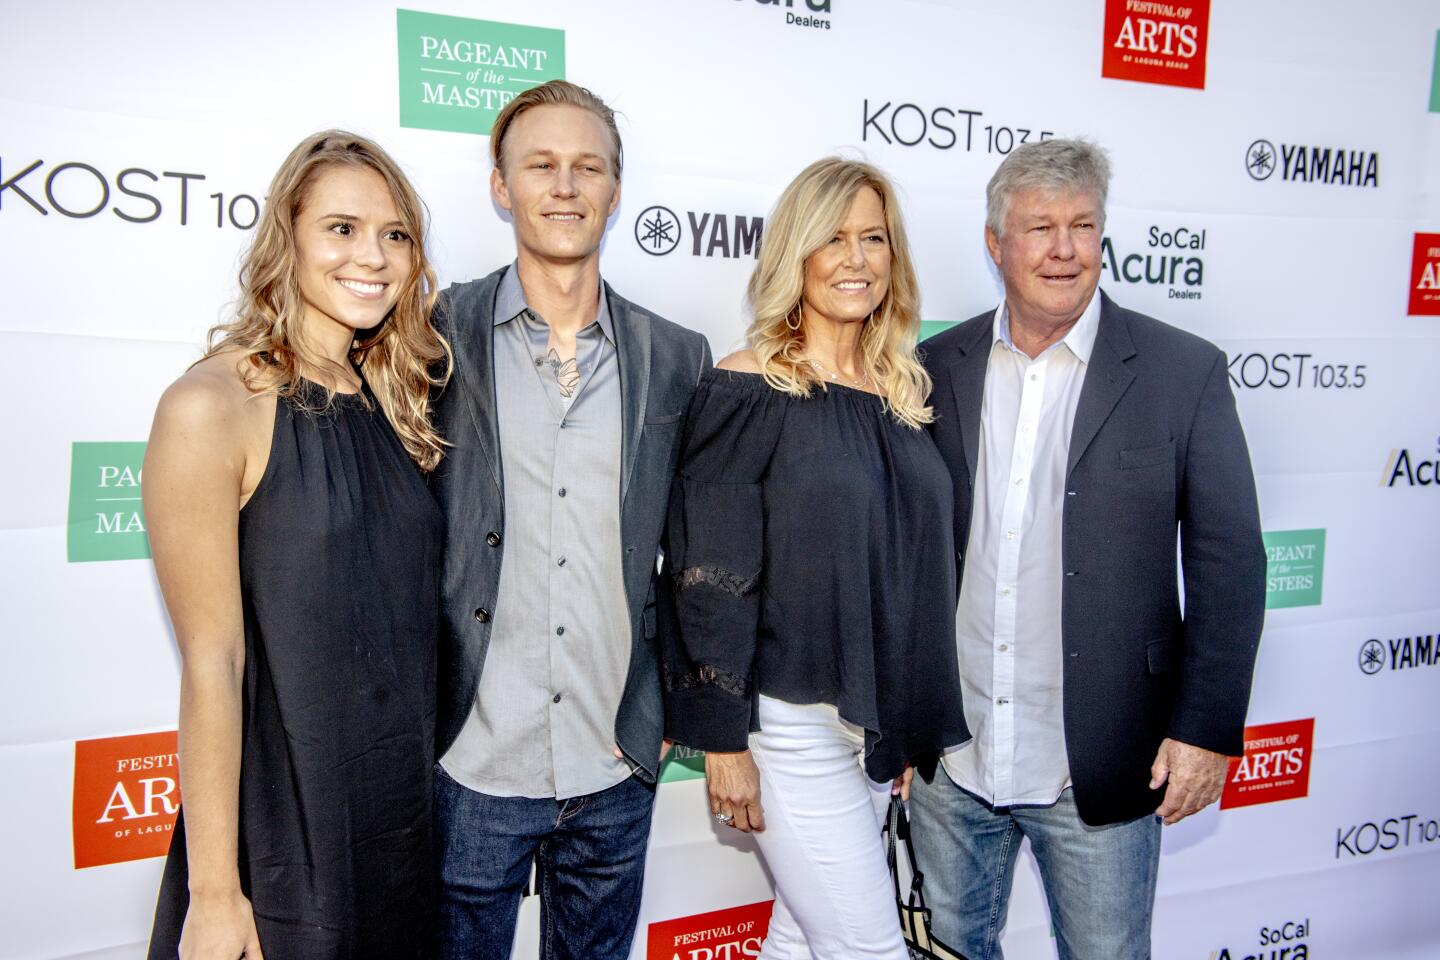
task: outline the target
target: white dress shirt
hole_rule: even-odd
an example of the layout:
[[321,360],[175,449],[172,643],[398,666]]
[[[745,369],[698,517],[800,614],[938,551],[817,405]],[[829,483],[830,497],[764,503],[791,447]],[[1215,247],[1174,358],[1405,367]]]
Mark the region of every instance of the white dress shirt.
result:
[[1053,804],[1070,782],[1062,713],[1063,654],[1061,640],[1062,526],[1067,461],[1074,417],[1098,327],[1100,298],[1095,295],[1067,335],[1033,360],[1013,345],[1005,303],[996,310],[984,388],[972,511],[957,614],[957,637],[965,715],[974,740],[943,755],[944,767],[956,784],[996,806]]

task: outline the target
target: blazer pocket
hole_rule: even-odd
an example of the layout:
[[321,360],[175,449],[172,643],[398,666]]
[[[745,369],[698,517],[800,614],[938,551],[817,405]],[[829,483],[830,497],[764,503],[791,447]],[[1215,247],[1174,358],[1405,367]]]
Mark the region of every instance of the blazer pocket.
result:
[[1172,672],[1178,668],[1181,657],[1181,645],[1179,641],[1171,638],[1166,638],[1147,643],[1146,656],[1148,670],[1149,674],[1162,674]]
[[1164,464],[1173,465],[1175,456],[1173,439],[1157,444],[1129,449],[1119,450],[1119,460],[1121,469],[1136,469]]
[[644,422],[646,426],[659,426],[674,423],[679,421],[685,416],[684,412],[672,414],[652,417],[647,417]]

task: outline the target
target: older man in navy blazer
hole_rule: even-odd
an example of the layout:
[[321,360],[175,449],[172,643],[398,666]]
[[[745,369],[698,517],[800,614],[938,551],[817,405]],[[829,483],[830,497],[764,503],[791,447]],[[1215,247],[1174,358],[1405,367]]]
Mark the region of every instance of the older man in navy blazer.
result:
[[[974,740],[947,753],[932,781],[915,784],[910,805],[937,935],[974,960],[996,959],[1021,836],[1029,838],[1041,871],[1062,958],[1147,958],[1162,822],[1173,824],[1217,800],[1229,757],[1239,754],[1264,606],[1265,563],[1251,465],[1220,349],[1194,336],[1119,306],[1097,290],[1109,169],[1103,150],[1085,141],[1051,140],[1017,148],[1001,165],[987,188],[986,245],[1004,280],[1002,305],[929,340],[922,348],[934,383],[935,439],[955,478],[957,565],[963,575],[956,619],[965,709]],[[1184,594],[1177,583],[1177,533]]]

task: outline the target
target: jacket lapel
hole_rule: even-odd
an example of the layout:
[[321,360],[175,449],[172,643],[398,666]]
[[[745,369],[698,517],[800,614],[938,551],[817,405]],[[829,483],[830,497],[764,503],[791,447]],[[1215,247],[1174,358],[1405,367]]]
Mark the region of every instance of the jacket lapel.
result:
[[634,470],[645,417],[650,377],[651,355],[651,326],[649,318],[611,290],[607,283],[605,289],[611,312],[619,363],[622,410],[622,455],[620,500],[624,504]]
[[971,486],[976,475],[978,448],[985,379],[991,342],[990,334],[993,329],[993,313],[988,320],[976,322],[970,336],[964,338],[959,345],[961,356],[950,364],[950,382],[956,405],[957,421]]
[[485,278],[486,287],[476,294],[481,310],[471,315],[451,318],[454,331],[452,346],[456,354],[455,373],[492,480],[498,490],[503,490],[500,469],[498,427],[493,366],[494,320],[495,298],[503,270]]
[[1126,322],[1119,308],[1101,291],[1101,310],[1096,339],[1080,395],[1072,428],[1066,474],[1068,478],[1120,399],[1135,379],[1135,375],[1125,368],[1124,362],[1136,353]]

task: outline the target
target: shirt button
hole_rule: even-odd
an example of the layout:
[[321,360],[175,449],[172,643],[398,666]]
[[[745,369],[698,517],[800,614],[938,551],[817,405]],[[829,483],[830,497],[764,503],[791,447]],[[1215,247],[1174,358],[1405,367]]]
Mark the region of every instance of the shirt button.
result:
[[555,632],[557,636],[563,636],[565,632],[565,627],[562,625],[556,628]]
[[552,698],[552,702],[556,704],[560,703],[563,695],[557,692]]
[[562,498],[566,496],[567,492],[566,488],[562,487],[558,489],[558,496]]
[[1006,533],[1006,539],[1012,541],[1016,538],[1017,534],[1015,530],[1007,530]]
[[562,567],[566,564],[568,558],[562,556],[557,559],[557,566]]
[[[1025,477],[1020,477],[1016,479],[1015,484],[1017,486],[1022,486],[1025,482]],[[563,496],[563,490],[561,495]]]
[[1009,650],[1008,644],[1001,643],[998,648],[1001,653],[1005,652]]
[[1038,379],[1038,375],[1032,372],[1029,377],[1030,381],[1035,381]]
[[501,535],[498,532],[492,531],[486,535],[486,543],[492,547],[498,547],[502,541]]
[[1006,587],[999,591],[1001,596],[1009,596],[1012,592],[1010,588]]
[[483,624],[489,622],[491,615],[489,611],[483,607],[481,608],[477,608],[474,612],[474,618],[479,622]]
[[1008,698],[1001,697],[996,699],[996,705],[1006,705],[1010,702]]

